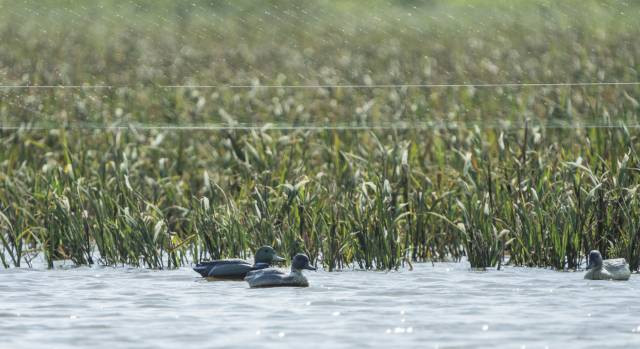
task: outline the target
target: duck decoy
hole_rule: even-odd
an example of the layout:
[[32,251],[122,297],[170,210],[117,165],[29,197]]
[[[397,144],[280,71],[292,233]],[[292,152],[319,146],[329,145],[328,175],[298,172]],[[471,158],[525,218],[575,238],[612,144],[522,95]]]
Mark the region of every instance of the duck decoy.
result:
[[211,277],[215,278],[241,280],[251,271],[263,269],[267,268],[275,263],[284,261],[285,259],[279,256],[271,246],[262,246],[256,251],[253,264],[244,260],[238,259],[215,260],[197,264],[193,269],[204,277]]
[[628,264],[624,258],[603,260],[603,259],[599,251],[594,250],[589,253],[587,269],[588,270],[584,277],[585,279],[594,280],[628,280],[631,274]]
[[311,266],[309,259],[305,254],[297,254],[292,260],[291,272],[287,274],[287,273],[280,270],[271,268],[249,272],[245,278],[251,288],[280,287],[308,287],[309,285],[308,281],[302,273],[302,269],[311,270],[316,270],[316,268]]

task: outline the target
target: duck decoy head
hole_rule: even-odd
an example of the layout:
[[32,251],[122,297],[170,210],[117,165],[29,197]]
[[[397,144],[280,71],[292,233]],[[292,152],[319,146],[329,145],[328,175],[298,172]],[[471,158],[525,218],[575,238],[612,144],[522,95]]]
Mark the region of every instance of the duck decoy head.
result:
[[600,252],[597,250],[593,250],[589,253],[588,260],[588,264],[586,269],[588,270],[602,266],[603,262],[602,256]]
[[256,265],[261,263],[265,263],[269,265],[273,263],[286,261],[285,259],[277,255],[276,251],[270,246],[262,246],[257,250],[254,258],[254,262]]
[[293,257],[292,262],[292,271],[295,270],[300,270],[304,269],[309,270],[316,270],[316,268],[311,266],[309,258],[304,254],[298,254]]

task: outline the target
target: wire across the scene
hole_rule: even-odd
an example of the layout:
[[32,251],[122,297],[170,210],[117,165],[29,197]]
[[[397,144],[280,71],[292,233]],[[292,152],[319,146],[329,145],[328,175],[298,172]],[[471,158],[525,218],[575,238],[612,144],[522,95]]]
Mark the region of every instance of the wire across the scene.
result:
[[554,87],[587,86],[635,86],[640,85],[640,81],[632,82],[621,82],[610,81],[606,82],[557,82],[523,83],[512,82],[506,83],[445,83],[403,84],[317,84],[295,85],[271,85],[249,84],[230,84],[174,85],[152,85],[132,86],[124,85],[120,86],[112,85],[0,85],[0,89],[93,89],[134,88],[146,88],[150,87],[155,88],[173,89],[180,88],[206,88],[251,89],[256,88],[279,89],[308,89],[331,88],[366,89],[411,88],[462,88],[466,87],[481,88],[522,87]]

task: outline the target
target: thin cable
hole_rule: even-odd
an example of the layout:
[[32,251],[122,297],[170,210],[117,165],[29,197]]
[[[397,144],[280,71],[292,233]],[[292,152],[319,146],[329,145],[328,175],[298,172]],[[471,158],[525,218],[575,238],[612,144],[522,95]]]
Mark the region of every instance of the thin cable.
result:
[[532,123],[518,122],[501,123],[476,121],[477,122],[444,122],[440,123],[418,122],[378,123],[364,125],[333,124],[325,125],[297,125],[286,123],[272,124],[268,123],[262,124],[238,124],[234,125],[224,124],[202,124],[180,125],[154,124],[118,124],[106,125],[90,123],[78,123],[66,125],[55,124],[47,125],[42,123],[30,124],[0,124],[0,130],[33,130],[38,131],[58,129],[101,130],[107,131],[114,130],[157,130],[180,131],[211,131],[234,130],[260,131],[277,130],[294,131],[351,130],[355,131],[364,130],[422,130],[465,129],[471,128],[508,130],[540,127],[546,129],[589,129],[593,128],[610,129],[617,128],[640,129],[640,124],[589,123],[585,124]]
[[[371,89],[380,88],[453,88],[471,87],[478,88],[519,87],[551,87],[574,86],[640,86],[640,82],[580,82],[538,83],[472,83],[450,84],[343,84],[288,85],[227,85],[223,84],[219,85],[151,85],[143,87],[152,87],[169,89],[182,88],[224,88],[237,89],[260,88],[306,89],[329,88]],[[128,88],[137,88],[140,86],[132,86],[124,85],[120,86],[106,85],[0,85],[0,89],[97,89]]]
[[353,89],[376,88],[436,88],[465,87],[486,88],[509,87],[547,87],[570,86],[635,86],[640,85],[640,82],[563,82],[559,83],[506,83],[450,84],[373,84],[369,85],[363,84],[341,85],[340,84],[332,85],[316,84],[318,85],[159,85],[163,88],[225,88],[236,89],[259,88],[307,89],[326,88],[349,88]]
[[114,87],[110,85],[0,85],[0,89],[53,89],[57,88],[62,89],[109,89]]

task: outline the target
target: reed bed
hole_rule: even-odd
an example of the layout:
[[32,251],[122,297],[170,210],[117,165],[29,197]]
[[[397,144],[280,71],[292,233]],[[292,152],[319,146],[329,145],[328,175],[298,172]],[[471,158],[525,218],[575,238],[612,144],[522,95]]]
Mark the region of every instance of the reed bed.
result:
[[[0,263],[4,268],[30,266],[35,256],[42,255],[50,268],[60,258],[81,265],[97,264],[173,268],[207,259],[248,256],[259,245],[270,244],[287,256],[303,251],[330,271],[353,266],[365,269],[394,269],[412,261],[467,260],[476,268],[499,267],[503,264],[570,269],[578,268],[589,250],[598,248],[606,256],[625,257],[637,271],[640,263],[640,141],[640,86],[631,84],[589,84],[593,82],[639,82],[638,6],[630,3],[517,1],[491,2],[371,2],[365,10],[358,1],[233,2],[211,1],[86,4],[53,0],[0,3],[0,81],[14,88],[0,88]],[[535,85],[541,82],[573,82],[579,85]],[[63,88],[23,87],[32,86],[75,86]],[[534,84],[496,86],[505,82]]]

